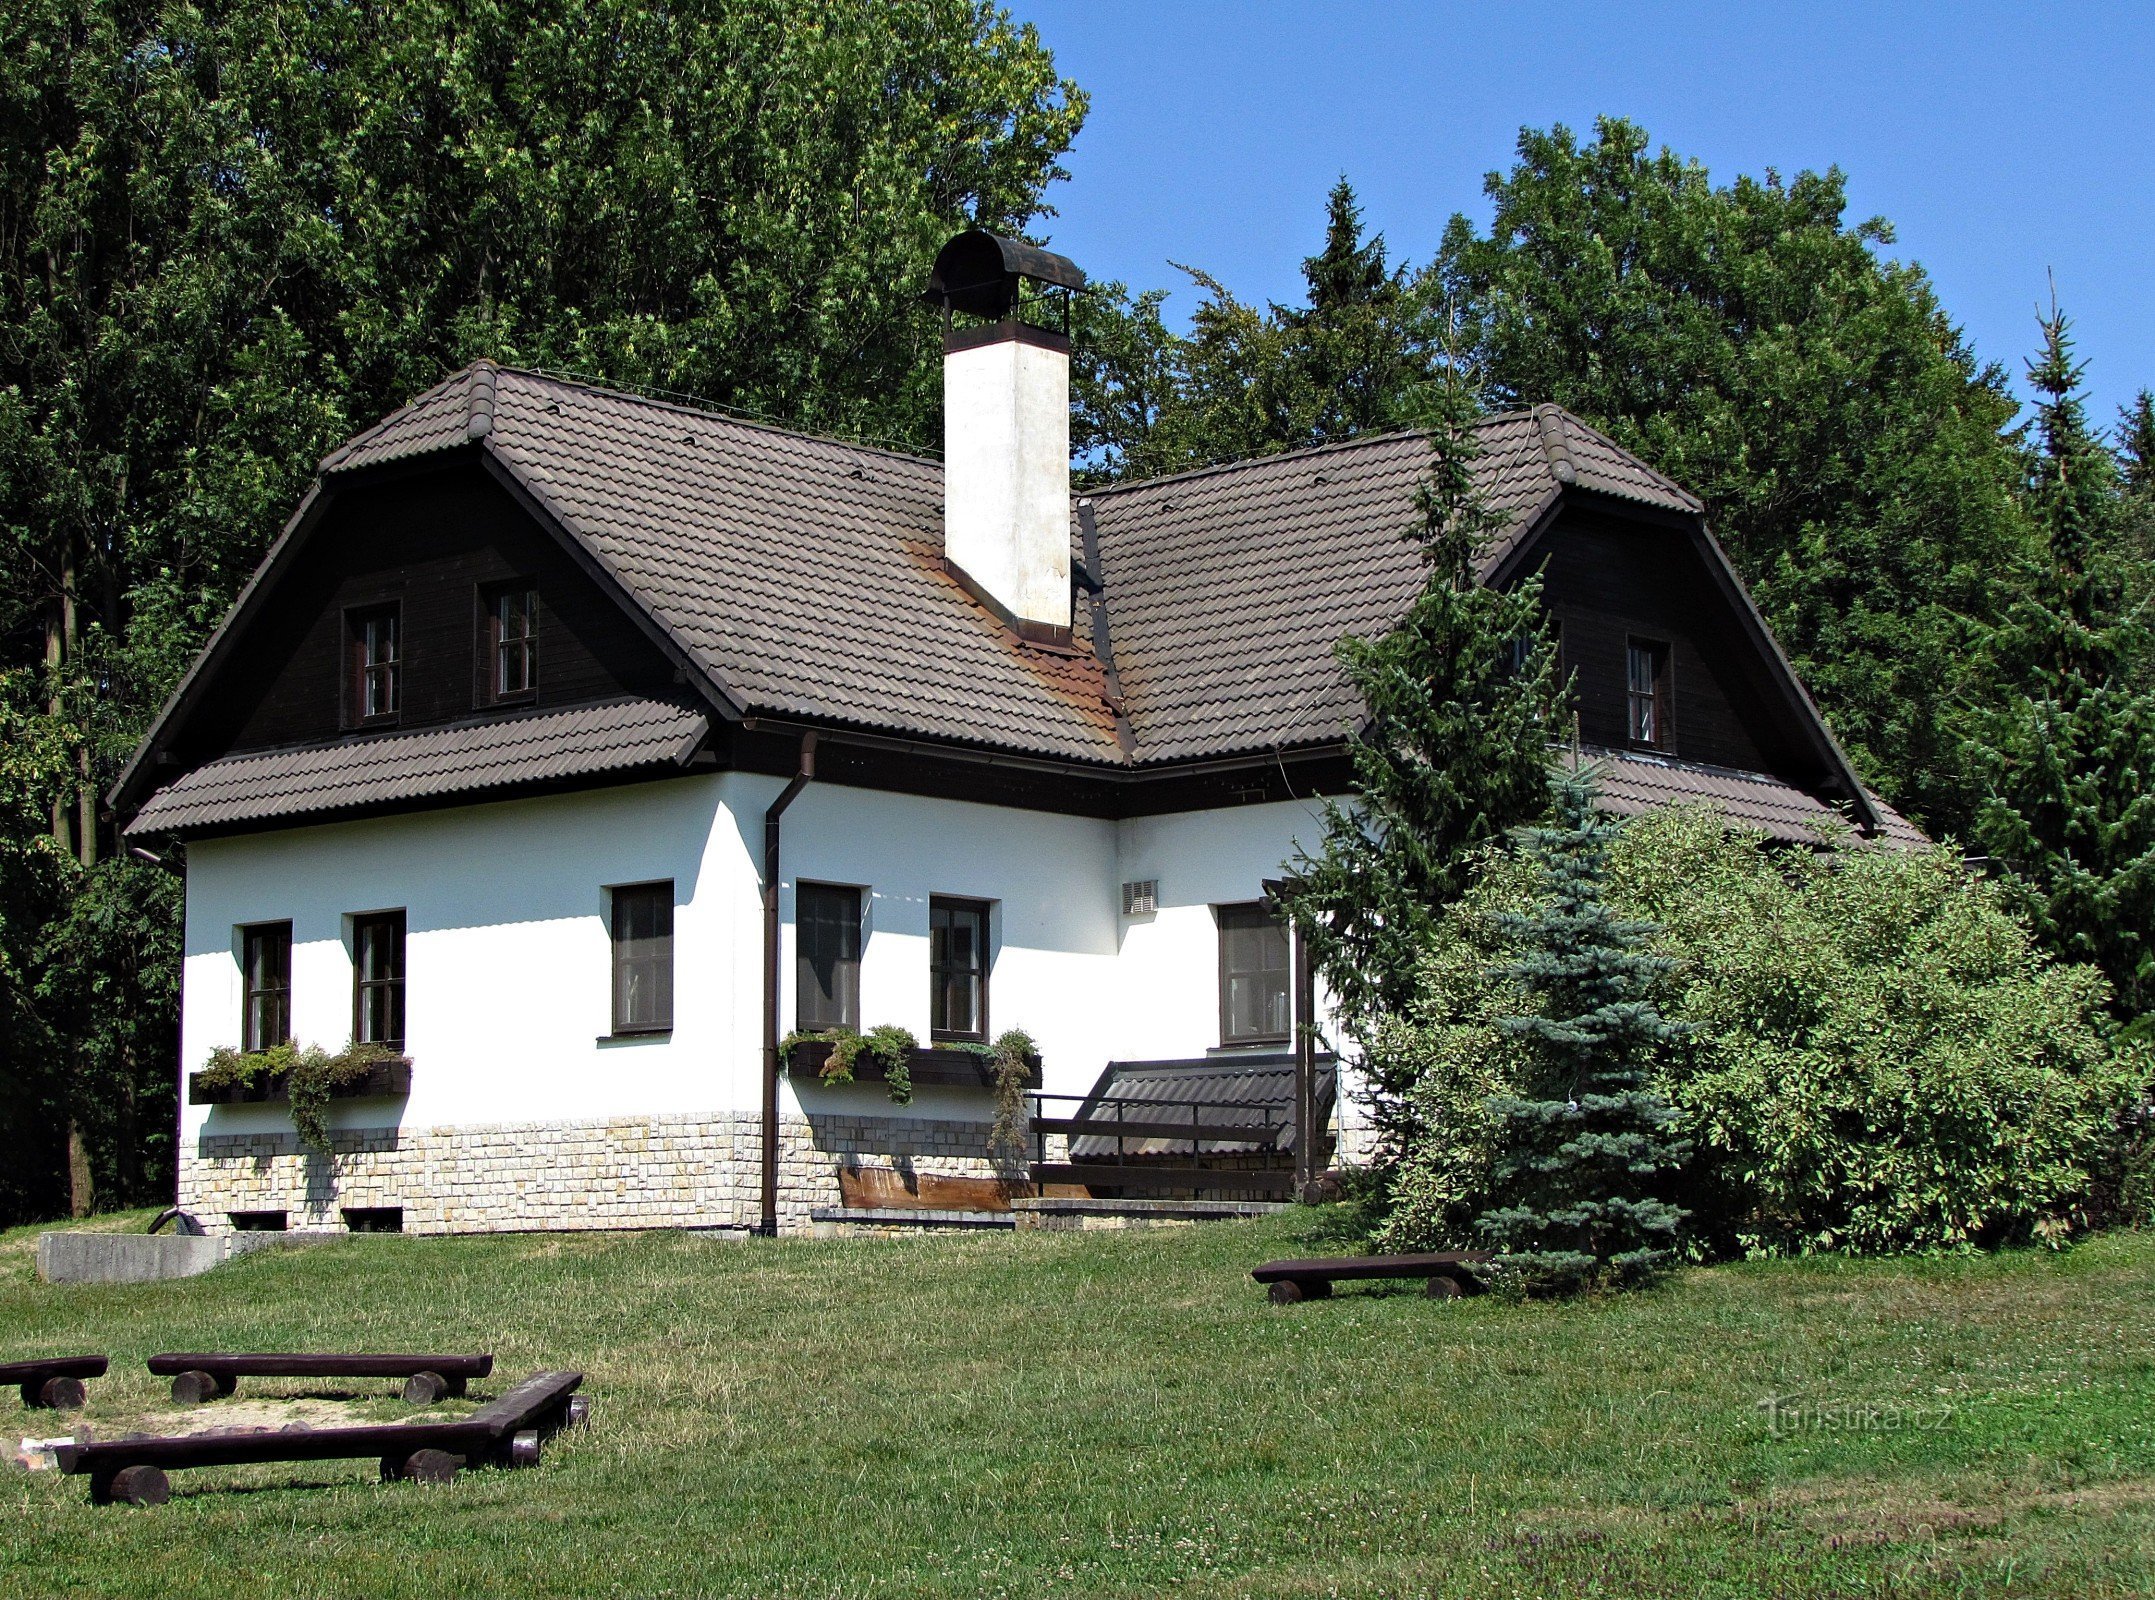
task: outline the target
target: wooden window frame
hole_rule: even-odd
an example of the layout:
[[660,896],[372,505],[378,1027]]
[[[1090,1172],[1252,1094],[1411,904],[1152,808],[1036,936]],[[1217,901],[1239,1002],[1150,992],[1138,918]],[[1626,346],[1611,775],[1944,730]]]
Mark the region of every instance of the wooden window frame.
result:
[[[930,1041],[987,1043],[990,1031],[990,978],[992,967],[993,902],[981,899],[957,896],[930,895]],[[966,974],[938,960],[936,954],[936,917],[938,912],[963,914],[977,917],[977,970]],[[978,979],[977,1027],[970,1030],[936,1026],[936,1015],[944,996],[943,984],[947,975],[970,976]]]
[[[860,970],[866,943],[866,890],[861,886],[811,880],[796,880],[795,891],[794,941],[795,945],[795,1026],[804,1032],[841,1027],[861,1029]],[[834,958],[851,964],[850,990],[840,995],[838,1009],[843,1013],[850,1009],[850,1017],[809,1019],[806,1003],[812,987],[806,980],[810,956],[806,935],[807,921],[803,914],[804,904],[811,894],[826,892],[854,897],[852,956]]]
[[[400,722],[406,657],[402,647],[401,602],[389,601],[346,609],[346,726],[356,728],[389,727]],[[392,624],[392,654],[385,660],[376,660],[370,653],[373,624],[386,617]],[[369,712],[369,692],[378,673],[386,679],[390,707],[385,711]]]
[[[518,578],[483,584],[477,590],[476,673],[477,704],[483,707],[527,704],[536,701],[538,692],[540,612],[538,586],[533,580]],[[516,596],[525,597],[526,632],[513,639],[503,629],[502,602]],[[504,648],[513,646],[520,651],[525,680],[521,687],[507,689],[503,684]]]
[[[1268,902],[1261,900],[1220,904],[1213,906],[1218,943],[1218,987],[1221,1049],[1287,1045],[1293,1038],[1293,988],[1292,941],[1284,920]],[[1279,929],[1286,942],[1287,960],[1281,968],[1282,988],[1289,1010],[1288,1026],[1284,1031],[1236,1036],[1233,1031],[1233,1012],[1231,1000],[1231,980],[1236,974],[1229,961],[1229,920],[1254,914]]]
[[[275,1047],[291,1040],[291,989],[292,923],[287,920],[244,925],[239,928],[240,941],[242,1006],[241,1045],[243,1052],[254,1053]],[[257,986],[257,942],[275,939],[282,946],[282,984]],[[281,1025],[273,1038],[257,1022],[257,999],[274,997]]]
[[[611,1038],[646,1037],[671,1034],[674,1026],[675,916],[674,880],[668,879],[609,886],[606,892],[610,956],[610,1016]],[[624,918],[629,909],[645,899],[662,910],[662,928],[646,936],[661,947],[658,954],[641,959],[663,970],[662,1003],[653,1009],[660,1014],[641,1018],[625,1016],[626,983],[640,962],[627,952],[631,940],[639,936],[624,928]]]
[[[356,1042],[382,1044],[402,1054],[406,1047],[408,958],[408,932],[404,908],[352,915],[353,1012],[352,1039]],[[379,928],[393,931],[394,971],[387,977],[369,978],[367,960],[370,931]],[[394,1032],[369,1039],[367,1029],[369,995],[378,989],[389,994],[390,1013],[396,1024]]]
[[[1638,634],[1627,634],[1625,657],[1626,742],[1634,748],[1667,752],[1673,748],[1673,642]],[[1639,655],[1648,654],[1653,662],[1652,683],[1644,690],[1638,686],[1635,668]],[[1647,737],[1640,736],[1642,704],[1651,722]]]

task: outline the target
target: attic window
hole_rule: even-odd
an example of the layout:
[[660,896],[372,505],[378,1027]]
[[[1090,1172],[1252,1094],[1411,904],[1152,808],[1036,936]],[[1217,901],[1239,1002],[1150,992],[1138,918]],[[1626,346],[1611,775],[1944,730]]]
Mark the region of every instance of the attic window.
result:
[[1631,744],[1666,750],[1670,742],[1670,707],[1669,646],[1664,642],[1631,637],[1627,645],[1627,675],[1628,737]]
[[351,724],[361,726],[393,722],[399,714],[401,702],[401,674],[400,609],[395,603],[348,612],[348,705]]
[[536,589],[528,582],[520,580],[482,589],[480,651],[482,704],[508,704],[529,699],[536,695],[538,658]]

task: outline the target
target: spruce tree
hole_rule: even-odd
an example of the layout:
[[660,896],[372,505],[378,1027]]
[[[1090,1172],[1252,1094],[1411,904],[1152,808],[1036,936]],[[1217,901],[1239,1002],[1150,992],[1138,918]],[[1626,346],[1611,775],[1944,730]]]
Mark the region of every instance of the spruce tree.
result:
[[2094,963],[2109,977],[2120,1017],[2136,1018],[2155,1006],[2155,694],[2136,678],[2148,655],[2146,623],[2124,600],[2129,575],[2119,556],[2127,504],[2118,487],[2117,463],[2088,427],[2066,316],[2054,308],[2043,320],[2044,353],[2028,367],[2037,398],[2037,453],[2027,493],[2046,555],[2029,592],[1997,634],[1993,654],[2003,683],[1977,727],[1973,756],[1986,781],[1973,838],[2008,870],[2009,888],[2046,943],[2066,959]]
[[1517,1093],[1493,1098],[1489,1107],[1502,1131],[1489,1208],[1476,1220],[1479,1231],[1529,1287],[1545,1294],[1637,1283],[1669,1263],[1683,1213],[1656,1193],[1687,1152],[1672,1130],[1675,1112],[1650,1081],[1654,1057],[1681,1037],[1682,1028],[1660,1016],[1649,993],[1671,963],[1645,950],[1655,926],[1617,917],[1605,900],[1609,851],[1617,825],[1596,811],[1596,774],[1592,768],[1558,767],[1549,775],[1554,807],[1548,823],[1520,831],[1526,855],[1542,874],[1542,892],[1532,910],[1494,919],[1510,953],[1491,974],[1530,996],[1528,1007],[1499,1023],[1524,1044],[1527,1067]]
[[[1415,494],[1419,520],[1413,531],[1428,569],[1427,584],[1396,628],[1381,637],[1343,639],[1336,652],[1364,707],[1351,738],[1352,796],[1326,805],[1322,846],[1297,857],[1285,907],[1308,937],[1313,960],[1337,1001],[1342,1026],[1366,1046],[1382,1017],[1402,1013],[1415,991],[1417,967],[1441,909],[1465,889],[1472,852],[1540,814],[1548,798],[1543,774],[1563,697],[1536,576],[1509,590],[1486,589],[1477,580],[1483,554],[1508,521],[1486,505],[1475,484],[1476,410],[1467,384],[1454,378],[1437,389],[1429,421],[1431,463]],[[1384,1059],[1365,1060],[1379,1129],[1388,1129],[1408,1084],[1393,1081]]]

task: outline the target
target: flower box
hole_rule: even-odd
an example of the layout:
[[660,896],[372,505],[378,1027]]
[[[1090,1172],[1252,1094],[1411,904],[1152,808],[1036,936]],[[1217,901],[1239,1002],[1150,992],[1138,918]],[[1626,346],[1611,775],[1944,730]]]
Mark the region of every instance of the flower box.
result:
[[[285,1074],[270,1075],[248,1083],[205,1085],[201,1071],[189,1074],[189,1102],[196,1105],[259,1103],[283,1104],[289,1101]],[[410,1093],[412,1065],[408,1057],[377,1062],[363,1078],[329,1089],[331,1100],[405,1097]]]
[[[910,1052],[911,1079],[914,1087],[945,1086],[989,1089],[995,1084],[990,1057],[970,1049],[921,1047]],[[800,1082],[822,1085],[820,1071],[833,1049],[830,1040],[807,1040],[795,1044],[788,1066],[793,1077]],[[865,1050],[854,1060],[854,1082],[882,1082],[885,1076],[883,1063]],[[1027,1056],[1026,1087],[1038,1089],[1042,1082],[1042,1062],[1036,1053]]]

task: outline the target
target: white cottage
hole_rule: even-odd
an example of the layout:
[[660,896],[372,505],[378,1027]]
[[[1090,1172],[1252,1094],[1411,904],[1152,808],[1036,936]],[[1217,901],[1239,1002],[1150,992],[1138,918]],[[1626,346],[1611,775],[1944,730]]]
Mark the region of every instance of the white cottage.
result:
[[[1063,257],[971,232],[939,256],[929,295],[946,310],[946,445],[942,464],[484,363],[458,373],[338,450],[113,791],[132,843],[186,870],[183,1081],[217,1048],[378,1040],[400,1058],[331,1112],[333,1159],[303,1149],[284,1106],[182,1091],[178,1200],[210,1226],[484,1229],[673,1226],[790,1230],[875,1205],[1003,1206],[1013,1177],[1071,1196],[1144,1192],[1143,1175],[1102,1170],[1142,1141],[1044,1142],[1029,1173],[990,1156],[985,1069],[960,1047],[1021,1027],[1036,1040],[1050,1118],[1144,1100],[1154,1116],[1279,1131],[1200,1147],[1237,1172],[1230,1193],[1278,1193],[1356,1129],[1351,1080],[1334,1116],[1324,1060],[1292,1065],[1304,995],[1265,887],[1317,833],[1318,795],[1341,791],[1354,704],[1331,655],[1342,634],[1384,630],[1423,581],[1405,531],[1427,441],[1397,434],[1070,496],[1067,341],[1036,309],[1083,282]],[[1542,571],[1587,743],[1609,753],[1612,808],[1697,796],[1791,840],[1834,811],[1873,833],[1909,830],[1863,789],[1682,489],[1556,407],[1490,419],[1478,472],[1511,523],[1484,581]],[[916,1098],[902,1107],[873,1079],[832,1086],[779,1055],[787,1033],[889,1023],[917,1035]]]

